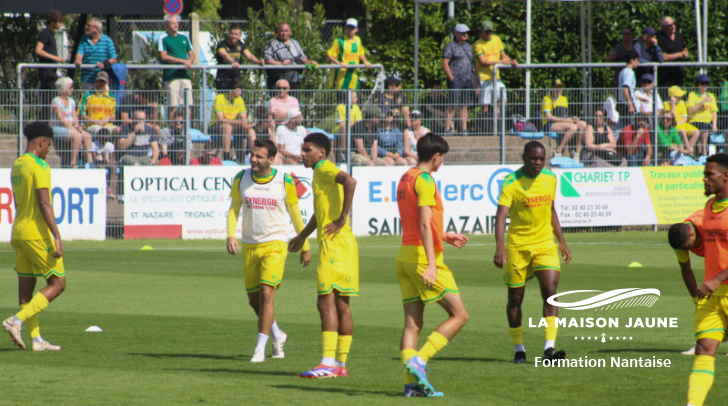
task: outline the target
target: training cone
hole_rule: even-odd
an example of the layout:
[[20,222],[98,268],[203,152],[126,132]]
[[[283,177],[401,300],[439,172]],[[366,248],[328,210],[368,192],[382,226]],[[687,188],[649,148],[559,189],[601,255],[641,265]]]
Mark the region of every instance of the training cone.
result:
[[103,330],[98,326],[91,326],[84,331],[88,332],[102,332]]
[[633,268],[644,267],[638,262],[633,262],[628,265],[629,268]]
[[153,250],[153,249],[150,245],[146,245],[142,247],[141,250]]

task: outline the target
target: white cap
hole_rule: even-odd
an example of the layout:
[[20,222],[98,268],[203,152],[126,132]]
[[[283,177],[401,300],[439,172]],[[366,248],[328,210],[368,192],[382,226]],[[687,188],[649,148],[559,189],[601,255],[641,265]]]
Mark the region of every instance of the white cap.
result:
[[288,109],[286,119],[286,123],[290,122],[292,119],[302,114],[299,108],[293,108],[289,110]]
[[347,26],[358,27],[358,22],[357,20],[353,18],[349,18],[348,20],[347,18],[345,25]]

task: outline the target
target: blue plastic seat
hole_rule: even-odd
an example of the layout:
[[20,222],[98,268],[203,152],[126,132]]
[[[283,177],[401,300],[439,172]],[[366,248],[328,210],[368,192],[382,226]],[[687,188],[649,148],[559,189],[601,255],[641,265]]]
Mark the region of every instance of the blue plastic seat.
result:
[[199,130],[195,129],[190,129],[189,132],[191,141],[194,143],[201,143],[210,141],[211,137],[208,135],[206,135]]
[[519,132],[515,131],[515,128],[512,128],[511,132],[515,135],[528,140],[540,139],[544,138],[544,133],[542,132]]
[[340,135],[335,135],[331,134],[320,128],[313,127],[311,128],[306,128],[312,133],[313,133],[317,132],[325,134],[330,140],[334,140],[336,138],[340,137]]
[[725,144],[725,137],[723,134],[717,133],[710,133],[709,137],[711,145],[712,144]]
[[557,167],[563,169],[576,169],[585,167],[583,163],[578,163],[571,158],[567,157],[555,157],[550,160],[550,165],[553,167]]
[[228,160],[224,160],[223,162],[222,160],[223,166],[239,166],[239,165],[236,161]]

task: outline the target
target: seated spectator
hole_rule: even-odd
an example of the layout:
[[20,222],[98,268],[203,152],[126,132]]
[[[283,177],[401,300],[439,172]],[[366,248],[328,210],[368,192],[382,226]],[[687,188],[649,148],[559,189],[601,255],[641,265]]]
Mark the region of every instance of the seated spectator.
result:
[[276,136],[277,144],[283,163],[288,164],[295,164],[299,163],[301,152],[301,147],[303,143],[303,138],[310,133],[302,124],[303,120],[301,111],[298,109],[292,109],[287,112],[286,121],[284,125],[279,125],[276,130]]
[[[634,49],[639,55],[639,60],[640,64],[645,63],[660,63],[664,62],[664,57],[656,39],[657,31],[650,27],[645,27],[642,32],[642,36],[635,41],[634,45]],[[651,67],[644,67],[636,70],[636,77],[640,77],[646,73],[651,73],[655,70]]]
[[[616,45],[612,50],[605,61],[606,63],[615,62],[623,62],[627,51],[630,51],[634,49],[634,39],[632,29],[627,27],[622,29],[621,38],[621,42]],[[619,74],[623,68],[614,68],[614,86],[617,86]]]
[[[336,108],[336,122],[339,126],[337,131],[341,134],[345,134],[347,115],[347,92],[339,92],[340,100]],[[358,104],[358,93],[352,90],[351,97],[351,102],[352,104],[350,113],[351,121],[350,126],[355,124],[362,119],[362,113]]]
[[626,157],[629,166],[635,167],[640,165],[645,166],[650,166],[652,151],[652,145],[649,128],[647,125],[647,117],[641,114],[635,116],[635,124],[631,124],[624,127],[620,132],[617,142],[617,152],[621,155]]
[[657,127],[658,139],[658,165],[672,165],[679,157],[678,153],[681,155],[691,155],[691,153],[680,136],[677,129],[674,124],[674,118],[670,112],[666,112],[661,115],[660,122]]
[[707,74],[699,74],[696,81],[697,83],[698,92],[690,92],[688,98],[687,107],[689,118],[689,123],[696,127],[700,132],[700,155],[708,155],[708,150],[707,145],[710,132],[717,132],[717,114],[718,108],[716,103],[717,99],[712,93],[708,92],[708,88],[710,84],[710,80]]
[[120,127],[116,126],[112,123],[116,116],[116,101],[114,97],[110,95],[107,89],[107,85],[109,81],[109,77],[106,72],[100,71],[97,75],[94,89],[86,92],[82,99],[79,109],[79,115],[85,126],[85,130],[93,136],[103,127],[108,127],[110,131],[114,136],[120,134]]
[[558,157],[562,156],[564,149],[569,143],[576,134],[577,136],[575,151],[571,153],[573,159],[578,162],[582,149],[584,133],[588,133],[593,131],[592,126],[576,117],[569,117],[568,102],[567,98],[563,94],[564,83],[559,79],[554,79],[552,82],[551,94],[547,94],[542,101],[541,110],[542,124],[544,132],[555,132],[563,135],[558,147],[554,152],[554,157]]
[[159,119],[159,105],[153,101],[151,92],[140,91],[132,92],[127,91],[125,95],[122,99],[119,108],[119,119],[122,126],[129,124],[133,121],[132,119],[133,111],[137,110],[141,110],[145,111],[147,119],[147,123],[155,128],[155,131],[159,134],[161,130]]
[[380,95],[379,104],[382,112],[386,114],[392,113],[393,119],[393,126],[401,130],[411,126],[409,115],[410,111],[409,107],[406,105],[407,101],[406,95],[404,93],[401,86],[402,80],[396,77],[390,76],[385,81],[385,91]]
[[380,121],[380,125],[377,130],[378,136],[378,145],[372,149],[377,151],[377,156],[384,159],[384,165],[416,165],[416,160],[412,158],[406,159],[403,157],[404,151],[403,134],[401,130],[394,125],[394,115],[391,109],[388,113],[384,113],[386,117],[384,121]]
[[68,77],[64,77],[56,81],[55,85],[59,92],[58,96],[52,100],[51,105],[53,119],[51,122],[55,137],[60,140],[69,140],[71,148],[70,166],[74,168],[78,167],[77,162],[78,154],[83,144],[86,151],[86,162],[93,164],[93,158],[91,153],[92,139],[91,135],[80,126],[75,102],[71,95],[73,91],[73,81]]
[[681,138],[685,143],[687,148],[691,155],[700,135],[700,131],[693,125],[687,122],[689,121],[688,110],[685,103],[681,98],[687,93],[678,86],[673,86],[668,89],[668,94],[670,101],[664,103],[664,111],[669,112],[674,119],[676,127]]
[[658,115],[662,114],[663,104],[661,97],[657,93],[653,94],[654,85],[653,80],[653,75],[648,73],[641,75],[640,83],[641,87],[635,90],[635,103],[636,111],[649,117],[653,116],[654,99],[657,98],[657,107]]
[[122,138],[119,139],[117,146],[122,156],[119,161],[122,166],[154,165],[158,163],[159,154],[158,136],[152,127],[146,123],[146,115],[144,111],[135,111],[133,114],[133,122],[122,127],[121,132]]
[[448,127],[447,122],[447,101],[442,92],[442,84],[436,81],[430,82],[430,93],[421,101],[420,106],[423,118],[426,123],[423,123],[434,131],[448,135],[452,133],[452,128]]
[[403,137],[404,153],[404,157],[411,163],[410,159],[414,160],[414,166],[417,162],[417,141],[426,134],[430,132],[430,130],[422,126],[422,115],[420,111],[414,110],[410,115],[412,125],[411,129],[405,129]]
[[115,198],[116,196],[115,192],[117,184],[116,162],[114,158],[115,146],[110,132],[108,128],[101,128],[98,132],[95,139],[92,144],[91,151],[94,156],[94,166],[102,169],[106,169],[107,175],[107,197],[111,198]]
[[240,73],[239,66],[242,62],[243,55],[250,62],[264,66],[265,64],[264,60],[256,58],[247,48],[247,45],[241,40],[242,36],[242,26],[239,24],[231,24],[226,38],[218,42],[216,47],[215,58],[218,65],[228,64],[232,65],[232,69],[217,69],[216,82],[216,90],[226,90],[230,89],[230,83],[235,79],[240,80]]
[[213,103],[211,126],[209,131],[216,146],[222,138],[223,160],[238,160],[236,154],[231,150],[233,138],[233,134],[240,136],[246,133],[250,139],[249,126],[247,119],[245,104],[241,96],[242,92],[242,84],[240,80],[233,80],[230,84],[231,89],[217,95]]
[[81,37],[75,58],[74,63],[78,68],[83,64],[92,64],[97,65],[93,68],[85,68],[81,69],[81,86],[82,90],[90,90],[94,89],[94,80],[98,80],[98,75],[102,69],[108,70],[112,64],[117,62],[117,55],[113,41],[110,37],[102,33],[103,26],[101,20],[97,18],[90,18],[86,24],[85,29],[85,35]]
[[584,135],[584,148],[581,153],[580,160],[586,167],[594,167],[617,166],[622,165],[623,158],[616,152],[617,144],[612,130],[605,122],[605,112],[597,109],[594,113],[594,120],[593,131]]
[[206,144],[202,153],[199,157],[195,158],[190,161],[189,165],[194,166],[204,165],[215,166],[222,166],[223,162],[217,156],[217,150],[209,145]]
[[274,122],[269,119],[269,109],[262,105],[254,107],[252,116],[249,114],[249,121],[251,125],[249,132],[253,134],[256,138],[260,137],[264,139],[270,139],[275,142],[275,127]]
[[384,160],[377,157],[378,131],[380,124],[380,120],[384,120],[385,116],[377,106],[369,106],[363,113],[363,120],[353,125],[350,131],[352,140],[351,161],[353,165],[360,165],[373,166],[375,163],[380,164],[384,164]]
[[282,121],[286,119],[288,111],[296,109],[300,111],[300,107],[298,99],[289,95],[290,87],[288,81],[281,79],[276,84],[275,89],[279,92],[276,96],[270,99],[269,104],[269,109],[271,117],[275,122],[276,127],[277,126],[285,123]]
[[160,165],[184,165],[185,161],[185,154],[186,150],[193,150],[193,146],[191,140],[187,140],[185,128],[186,125],[184,113],[180,110],[176,110],[172,115],[172,119],[170,123],[170,127],[162,130],[159,139],[159,143],[161,151]]

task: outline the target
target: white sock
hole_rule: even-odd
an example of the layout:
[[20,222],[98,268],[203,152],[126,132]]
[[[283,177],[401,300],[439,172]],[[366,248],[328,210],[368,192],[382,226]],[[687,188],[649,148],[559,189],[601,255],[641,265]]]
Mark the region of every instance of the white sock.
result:
[[282,330],[279,327],[275,319],[271,327],[271,336],[272,334],[274,340],[277,341],[281,338],[282,338],[283,334]]
[[32,342],[37,343],[41,343],[45,340],[40,336],[36,337],[34,337],[32,338]]
[[262,333],[258,333],[258,340],[255,352],[257,352],[260,350],[265,350],[269,336]]
[[12,322],[17,325],[22,326],[23,324],[23,323],[17,316],[13,316],[12,318]]
[[555,346],[555,340],[547,340],[545,341],[544,350],[546,350],[549,348],[554,348]]
[[345,362],[342,362],[336,361],[336,367],[338,368],[345,367]]
[[516,345],[515,346],[515,352],[525,352],[525,348],[524,348],[523,344],[518,344]]
[[321,363],[321,364],[326,366],[329,367],[335,367],[336,365],[335,358],[329,357],[323,357]]

